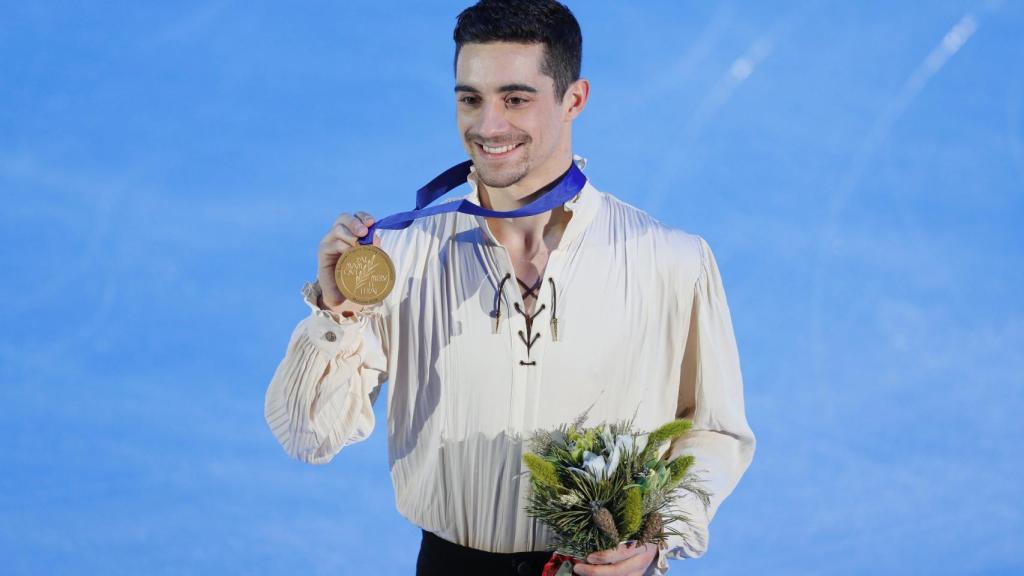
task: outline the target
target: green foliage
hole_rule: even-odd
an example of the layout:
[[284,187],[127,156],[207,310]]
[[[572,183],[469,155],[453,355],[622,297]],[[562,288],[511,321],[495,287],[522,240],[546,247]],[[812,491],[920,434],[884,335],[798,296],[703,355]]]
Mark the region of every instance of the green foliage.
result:
[[669,442],[681,437],[692,428],[692,421],[685,419],[678,419],[665,424],[649,434],[647,440],[647,445],[644,452],[644,460],[655,457],[659,449],[665,442]]
[[687,455],[676,458],[670,462],[668,468],[669,472],[669,476],[667,484],[669,489],[675,488],[684,478],[695,460],[694,456]]
[[524,461],[530,471],[532,480],[535,482],[557,490],[562,488],[561,483],[559,480],[556,468],[554,464],[535,454],[531,453],[526,453],[522,456]]
[[573,445],[571,452],[573,462],[578,464],[582,463],[584,454],[586,451],[594,452],[597,439],[597,431],[593,429],[585,431],[583,434],[576,434],[571,438]]
[[[638,450],[645,434],[632,429],[632,420],[586,428],[583,417],[556,430],[535,432],[528,444],[533,453],[524,453],[523,460],[530,473],[531,492],[527,504],[527,513],[543,522],[555,532],[559,551],[581,558],[592,552],[617,547],[620,538],[636,538],[641,531],[654,532],[648,541],[658,543],[678,531],[671,526],[674,521],[688,522],[688,517],[673,506],[679,490],[691,490],[707,505],[708,495],[696,484],[699,480],[690,470],[694,460],[692,456],[684,456],[669,462],[651,457],[657,450],[657,444],[676,439],[690,429],[690,421],[679,420],[660,427],[648,436],[648,442],[644,450]],[[584,457],[588,451],[595,460],[588,467]],[[648,521],[656,516],[660,522],[654,525]],[[652,453],[650,440],[653,436],[655,443]],[[602,479],[594,474],[599,468]]]
[[623,508],[622,534],[626,538],[630,538],[640,529],[643,519],[643,495],[640,486],[631,486],[626,489],[626,495]]

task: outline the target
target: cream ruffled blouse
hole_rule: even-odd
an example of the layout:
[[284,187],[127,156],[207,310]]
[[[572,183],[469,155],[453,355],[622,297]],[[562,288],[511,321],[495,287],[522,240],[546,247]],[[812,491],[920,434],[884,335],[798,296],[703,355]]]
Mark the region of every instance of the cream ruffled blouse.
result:
[[[397,281],[388,298],[347,319],[318,307],[319,285],[307,282],[302,291],[311,313],[298,323],[265,395],[265,418],[288,455],[311,464],[327,464],[344,446],[365,439],[376,426],[372,404],[387,379],[387,427],[390,467],[399,512],[415,524],[460,545],[496,552],[546,550],[553,541],[552,532],[523,512],[529,485],[521,464],[524,439],[537,429],[556,428],[589,410],[588,425],[633,417],[638,428],[650,430],[678,416],[693,419],[693,431],[669,447],[673,454],[693,453],[713,496],[707,512],[691,495],[681,500],[697,527],[677,526],[689,539],[672,538],[660,557],[656,574],[668,570],[664,558],[695,558],[706,552],[709,522],[751,463],[756,442],[745,416],[741,370],[723,283],[711,249],[702,237],[671,228],[589,183],[564,207],[573,213],[556,250],[551,252],[531,318],[527,316],[509,254],[492,234],[483,217],[454,212],[417,219],[408,229],[380,231],[382,247],[395,262]],[[474,175],[469,175],[470,200],[479,204]]]

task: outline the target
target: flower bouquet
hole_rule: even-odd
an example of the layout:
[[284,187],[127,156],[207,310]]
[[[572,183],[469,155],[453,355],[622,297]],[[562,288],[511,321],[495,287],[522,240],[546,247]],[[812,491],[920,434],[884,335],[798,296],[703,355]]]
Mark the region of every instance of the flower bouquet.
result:
[[582,562],[590,553],[617,547],[620,543],[634,541],[639,545],[650,543],[662,547],[669,535],[686,536],[670,525],[678,521],[689,523],[691,519],[675,506],[677,488],[692,492],[707,508],[711,495],[699,486],[700,478],[691,470],[695,457],[686,455],[669,460],[661,458],[661,447],[689,432],[692,422],[683,418],[672,421],[649,433],[634,431],[630,421],[587,428],[583,427],[585,415],[574,422],[552,431],[538,431],[529,439],[523,459],[530,474],[531,491],[526,512],[552,529],[556,537],[556,548],[544,571],[544,576],[552,576],[571,573],[573,564]]

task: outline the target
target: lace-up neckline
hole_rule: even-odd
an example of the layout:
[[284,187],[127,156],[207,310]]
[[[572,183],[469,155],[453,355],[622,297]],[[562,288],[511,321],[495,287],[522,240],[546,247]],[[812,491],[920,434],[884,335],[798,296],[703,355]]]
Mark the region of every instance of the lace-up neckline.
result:
[[[518,301],[513,304],[514,310],[523,316],[526,324],[526,331],[518,330],[518,335],[525,348],[525,358],[519,361],[520,365],[535,365],[536,361],[529,359],[531,349],[541,336],[541,330],[534,330],[534,321],[536,317],[547,309],[547,304],[543,303],[531,313],[523,309]],[[551,297],[551,308],[549,324],[550,331],[549,336],[552,341],[558,341],[557,293],[554,279],[549,277],[548,281]],[[497,335],[500,331],[502,317],[501,304],[502,296],[505,283],[512,278],[512,273],[506,273],[500,283],[495,295],[494,326],[493,333]],[[535,302],[539,299],[537,293],[541,286],[542,279],[538,283],[531,287],[517,277],[516,280],[524,287],[525,291],[522,295],[523,300],[531,296]]]

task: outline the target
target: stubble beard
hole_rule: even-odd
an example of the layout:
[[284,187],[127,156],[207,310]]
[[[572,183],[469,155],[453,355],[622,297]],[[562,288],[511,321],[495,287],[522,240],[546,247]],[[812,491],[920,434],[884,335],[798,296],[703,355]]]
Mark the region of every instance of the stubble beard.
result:
[[[475,170],[480,181],[489,188],[504,188],[514,185],[527,176],[530,170],[529,146],[533,140],[527,135],[509,139],[508,143],[520,143],[519,149],[513,152],[521,157],[513,164],[499,167],[489,166],[487,160],[482,157],[483,153],[478,150],[475,144],[478,140],[467,134],[467,138],[471,145],[476,155],[480,155],[479,161],[474,157]],[[487,145],[501,146],[502,142],[491,142]]]
[[528,174],[529,170],[527,159],[526,158],[514,165],[501,168],[496,170],[492,170],[482,164],[477,164],[477,172],[481,181],[489,188],[506,188],[519,182]]

